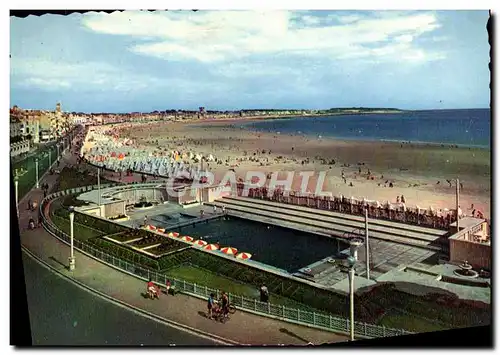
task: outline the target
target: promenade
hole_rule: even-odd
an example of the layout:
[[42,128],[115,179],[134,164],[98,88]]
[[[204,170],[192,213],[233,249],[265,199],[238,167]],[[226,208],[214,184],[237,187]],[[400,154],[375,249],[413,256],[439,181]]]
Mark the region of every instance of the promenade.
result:
[[[317,344],[347,341],[347,336],[293,324],[244,312],[238,311],[224,324],[207,319],[205,315],[206,307],[206,301],[180,294],[173,296],[161,295],[159,300],[148,300],[142,295],[145,291],[145,282],[108,266],[75,250],[76,268],[71,273],[67,268],[70,251],[68,246],[43,229],[38,229],[31,231],[26,229],[30,217],[38,219],[38,211],[32,212],[26,209],[28,199],[41,201],[43,197],[43,190],[34,188],[19,202],[19,219],[22,245],[30,251],[33,255],[52,267],[56,271],[68,277],[76,282],[84,285],[119,302],[126,304],[153,317],[185,328],[192,332],[198,333],[225,344],[273,345],[281,344],[304,345],[310,342]],[[61,168],[65,165],[76,165],[76,157],[68,152],[63,157],[61,161]],[[40,185],[47,182],[51,187],[56,183],[58,176],[45,174],[40,181]],[[112,176],[105,174],[106,179],[119,180],[118,176]],[[125,181],[140,179],[137,173],[134,177],[129,177]]]

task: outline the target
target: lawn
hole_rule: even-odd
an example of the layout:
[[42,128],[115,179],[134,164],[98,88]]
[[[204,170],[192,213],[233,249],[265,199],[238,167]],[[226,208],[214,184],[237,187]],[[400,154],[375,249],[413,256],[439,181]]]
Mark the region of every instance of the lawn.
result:
[[[188,264],[184,264],[169,270],[165,273],[172,278],[176,278],[198,284],[196,285],[205,286],[221,290],[234,294],[243,296],[252,299],[259,299],[259,292],[256,288],[246,284],[240,283],[236,281],[213,273],[207,270],[196,267]],[[295,301],[291,299],[272,294],[270,296],[270,303],[284,305],[291,308],[298,308],[305,311],[319,311],[304,304]]]
[[[75,222],[74,225],[74,237],[80,240],[85,241],[92,238],[99,237],[105,235],[105,233],[97,230]],[[66,219],[57,215],[53,215],[51,218],[52,222],[60,229],[69,235],[70,231],[69,219]]]
[[443,324],[421,318],[414,314],[410,315],[398,312],[395,310],[391,310],[379,320],[378,324],[383,325],[387,327],[399,329],[404,329],[413,332],[427,332],[444,330],[454,328],[451,326],[446,326]]

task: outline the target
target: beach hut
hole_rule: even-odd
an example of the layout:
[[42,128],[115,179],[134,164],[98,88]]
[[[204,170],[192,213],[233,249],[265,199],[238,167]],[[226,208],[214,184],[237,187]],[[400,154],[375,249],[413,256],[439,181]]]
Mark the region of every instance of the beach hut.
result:
[[172,232],[170,233],[172,237],[177,238],[178,238],[180,234],[177,232]]
[[180,239],[186,242],[193,242],[194,238],[193,238],[189,236],[184,236]]
[[158,228],[157,231],[161,233],[165,233],[165,229],[163,228]]
[[206,246],[208,243],[206,241],[202,240],[197,240],[193,242],[193,245],[200,247]]
[[147,225],[148,229],[152,230],[156,230],[157,228],[153,225],[148,225],[148,227]]
[[247,260],[251,258],[252,256],[252,254],[244,252],[242,252],[238,254],[237,253],[236,258],[244,260]]
[[125,156],[123,153],[120,153],[118,156],[118,158],[119,160],[123,160]]
[[219,247],[217,245],[213,244],[209,244],[204,247],[205,250],[209,250],[214,251],[219,249]]
[[111,157],[113,157],[113,158],[117,156],[116,152],[112,151],[114,152],[111,152]]
[[229,255],[236,255],[238,251],[236,248],[230,247],[225,247],[221,249],[221,252]]

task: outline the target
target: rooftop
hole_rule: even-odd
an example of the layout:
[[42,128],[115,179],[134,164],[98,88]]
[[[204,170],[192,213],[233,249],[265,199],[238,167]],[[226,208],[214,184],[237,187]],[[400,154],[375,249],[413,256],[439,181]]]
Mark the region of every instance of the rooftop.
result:
[[[460,219],[460,224],[459,224],[461,229],[465,229],[473,227],[485,221],[484,220],[484,219],[477,218],[468,216]],[[454,222],[450,224],[450,227],[456,227],[456,222]]]

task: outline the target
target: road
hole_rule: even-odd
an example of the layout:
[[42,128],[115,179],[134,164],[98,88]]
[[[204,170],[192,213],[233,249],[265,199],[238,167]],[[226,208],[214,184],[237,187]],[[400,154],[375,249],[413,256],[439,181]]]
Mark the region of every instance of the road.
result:
[[25,275],[33,345],[51,346],[55,345],[64,346],[87,345],[104,346],[109,345],[162,346],[174,344],[179,346],[183,345],[202,346],[218,345],[211,341],[144,317],[132,311],[109,302],[86,291],[54,274],[23,253],[23,263]]

